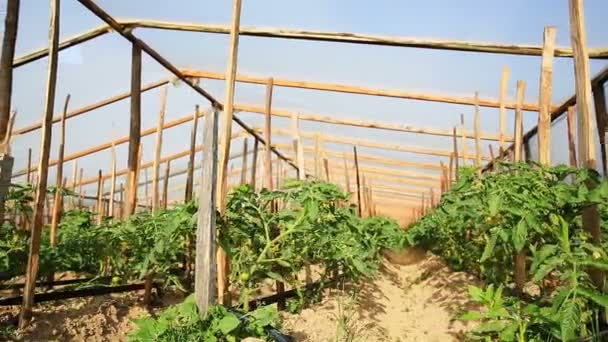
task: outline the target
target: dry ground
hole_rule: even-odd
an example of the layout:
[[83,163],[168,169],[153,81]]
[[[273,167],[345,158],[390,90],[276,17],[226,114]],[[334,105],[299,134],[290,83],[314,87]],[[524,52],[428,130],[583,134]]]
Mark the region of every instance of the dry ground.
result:
[[[378,278],[358,286],[357,304],[349,308],[350,298],[343,296],[344,292],[334,289],[322,302],[304,310],[299,314],[281,314],[284,319],[283,330],[300,341],[335,341],[336,334],[346,332],[355,336],[354,341],[458,341],[463,330],[471,328],[451,319],[470,305],[467,294],[466,285],[476,283],[472,276],[462,273],[451,272],[436,256],[427,256],[422,252],[414,249],[399,255],[389,255],[381,274]],[[131,320],[145,314],[146,310],[140,301],[141,293],[116,295],[43,303],[35,308],[35,319],[31,327],[18,335],[20,341],[124,341],[126,335],[134,326]],[[166,296],[163,300],[163,304],[152,311],[158,311],[167,305],[181,301],[182,297]],[[338,330],[338,317],[350,318],[347,329]],[[0,308],[0,315],[17,312],[18,307]]]

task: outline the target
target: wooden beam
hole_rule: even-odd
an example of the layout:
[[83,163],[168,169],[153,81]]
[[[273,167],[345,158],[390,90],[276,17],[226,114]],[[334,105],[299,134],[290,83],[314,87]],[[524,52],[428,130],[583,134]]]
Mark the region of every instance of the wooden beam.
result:
[[[168,87],[164,86],[161,92],[161,97],[160,108],[158,116],[157,123],[155,145],[155,149],[152,180],[153,180],[153,186],[152,211],[155,211],[159,206],[159,187],[160,167],[159,162],[161,157],[163,140],[163,130],[165,115],[166,107],[167,93]],[[113,192],[111,196],[113,200]]]
[[[372,35],[357,33],[318,31],[296,29],[241,27],[240,35],[246,36],[303,40],[371,45],[420,48],[487,53],[540,56],[542,51],[541,46],[531,45],[463,41],[435,40],[401,37]],[[131,27],[149,28],[180,31],[230,34],[230,28],[225,25],[182,23],[148,20],[123,20],[122,24]],[[608,58],[608,48],[590,49],[590,57],[604,59]],[[572,57],[572,49],[565,47],[561,47],[555,50],[555,57]]]
[[141,72],[142,70],[141,65],[142,59],[140,46],[136,44],[132,44],[131,69],[131,90],[130,113],[130,128],[128,154],[128,172],[125,214],[127,217],[133,215],[135,212],[137,201],[137,186],[138,182],[139,160],[138,154],[140,149],[141,133]]
[[553,62],[554,51],[555,47],[556,31],[555,27],[547,26],[544,31],[543,48],[543,55],[541,64],[540,87],[539,104],[538,127],[538,147],[539,151],[538,156],[540,164],[551,165],[551,144],[550,140],[551,128],[551,109]]
[[216,267],[216,206],[217,184],[218,138],[218,129],[219,113],[215,110],[205,117],[204,129],[203,171],[200,184],[198,220],[196,238],[195,275],[195,296],[201,318],[205,316],[209,307],[215,303],[217,298],[216,283],[217,272]]
[[[67,120],[92,111],[131,97],[131,92],[128,91],[95,103],[75,109],[67,113],[66,120]],[[42,124],[43,123],[39,122],[15,130],[14,134],[17,135],[25,134],[36,131],[41,128]],[[142,93],[159,87],[169,83],[169,80],[164,79],[142,86],[140,92]],[[52,122],[57,123],[61,121],[61,117],[54,117]]]
[[526,83],[522,80],[517,80],[516,99],[516,105],[514,125],[515,141],[514,146],[514,159],[516,162],[524,160],[523,159],[523,111],[521,107],[521,103],[523,105],[526,88]]
[[[331,116],[316,114],[303,114],[298,111],[300,120],[330,124],[386,130],[409,133],[423,134],[427,135],[452,137],[452,132],[449,130],[444,130],[433,128],[422,128],[409,125],[394,124],[372,121],[366,121],[347,119],[335,118]],[[235,104],[235,111],[245,112],[257,114],[265,114],[265,109],[261,107],[250,105],[243,105]],[[295,112],[283,109],[273,109],[271,115],[284,118],[291,118]],[[481,133],[480,138],[484,140],[498,141],[499,136],[486,133]],[[474,138],[473,133],[463,131],[463,135],[468,138]],[[513,137],[504,136],[505,141],[513,141]]]
[[[507,91],[509,79],[510,71],[509,67],[504,67],[502,73],[500,86],[499,105],[499,130],[500,134],[499,139],[499,145],[501,152],[506,148],[505,144],[506,138],[506,131],[505,133],[506,125],[506,112],[505,103],[507,100]],[[517,102],[516,105],[517,108]]]
[[[581,166],[593,170],[597,168],[595,140],[597,136],[592,123],[592,91],[590,77],[590,70],[588,53],[583,1],[579,0],[569,0],[570,25],[571,41],[574,54],[574,64],[577,106],[579,123],[580,159]],[[582,214],[583,226],[592,236],[592,242],[599,247],[601,243],[601,220],[597,205],[593,205],[584,209]],[[598,268],[592,268],[589,273],[593,283],[601,292],[604,288],[605,278],[603,272]],[[591,189],[597,185],[590,179],[587,183],[587,187]]]
[[39,255],[41,240],[41,233],[43,221],[44,205],[47,190],[48,172],[48,165],[50,150],[52,131],[52,122],[55,98],[57,76],[58,54],[59,30],[60,14],[59,16],[60,0],[51,0],[50,5],[49,48],[49,58],[45,102],[39,163],[38,170],[38,182],[36,188],[33,224],[31,228],[31,234],[23,295],[23,302],[19,318],[19,328],[23,329],[27,327],[32,316],[32,308],[34,304],[34,293],[35,289],[39,263]]
[[[474,106],[474,98],[435,94],[419,93],[406,91],[378,89],[340,84],[334,84],[315,82],[289,80],[274,78],[274,86],[324,91],[385,97],[455,104]],[[182,73],[190,77],[218,80],[224,80],[226,75],[219,73],[200,70],[181,69]],[[235,79],[239,82],[264,85],[267,82],[265,78],[242,75],[237,75]],[[499,108],[499,102],[495,99],[479,99],[479,106],[486,107]],[[538,111],[538,106],[535,104],[525,104],[524,109],[530,111]],[[515,109],[515,103],[506,103],[506,108]]]
[[0,141],[3,141],[7,132],[11,111],[12,86],[13,80],[13,71],[12,62],[14,58],[18,27],[20,0],[7,0],[4,25],[2,46],[0,58]]

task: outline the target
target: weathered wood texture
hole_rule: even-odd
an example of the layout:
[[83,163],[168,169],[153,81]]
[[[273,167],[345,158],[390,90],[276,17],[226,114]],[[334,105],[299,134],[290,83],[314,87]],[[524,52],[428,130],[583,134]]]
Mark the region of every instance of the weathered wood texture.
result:
[[160,166],[160,160],[162,151],[163,137],[163,130],[166,107],[167,92],[168,88],[166,85],[161,91],[160,107],[157,122],[155,145],[155,149],[153,171],[152,179],[153,181],[153,186],[152,211],[156,210],[159,206],[159,188]]
[[[184,199],[186,202],[192,200],[193,190],[195,161],[196,143],[196,139],[198,128],[199,107],[200,106],[196,105],[192,120],[192,126],[190,138],[190,147],[188,164],[188,170],[186,180],[186,186]],[[228,141],[232,140],[229,137]]]
[[355,167],[356,184],[357,188],[357,200],[358,214],[361,218],[362,213],[361,188],[361,184],[359,166],[357,155],[357,150],[356,146],[353,146],[353,159]]
[[519,80],[517,81],[516,96],[516,107],[515,114],[514,131],[515,135],[514,152],[514,161],[523,161],[523,111],[520,104],[523,104],[526,89],[526,85],[525,81]]
[[139,175],[139,155],[141,136],[141,82],[142,62],[141,49],[137,44],[132,44],[131,69],[131,87],[130,110],[130,128],[128,154],[128,161],[127,190],[125,211],[126,217],[135,213],[137,198],[137,187]]
[[553,67],[553,58],[555,46],[556,34],[556,28],[549,26],[545,28],[543,43],[543,55],[541,65],[539,103],[538,126],[538,146],[539,152],[538,156],[540,164],[551,165],[551,142],[550,138],[551,126],[551,105],[552,89]]
[[70,96],[69,93],[66,97],[62,114],[58,155],[58,161],[56,175],[56,183],[57,190],[54,195],[53,208],[50,231],[50,242],[51,246],[55,246],[57,242],[57,231],[63,206],[63,196],[62,191],[64,190],[58,191],[62,187],[63,175],[63,161],[65,146],[65,134],[66,124],[65,120],[67,111],[69,104]]
[[2,47],[0,58],[0,141],[3,141],[7,132],[11,111],[11,102],[13,74],[12,62],[14,58],[18,26],[20,0],[7,0],[4,25]]
[[577,120],[576,110],[574,106],[568,108],[567,113],[567,129],[569,157],[569,162],[571,167],[577,167],[578,163],[577,163],[576,140]]
[[[506,131],[505,133],[507,123],[506,114],[506,108],[505,104],[507,100],[507,91],[510,73],[510,69],[508,67],[504,67],[502,73],[501,78],[499,100],[499,147],[502,152],[506,148],[505,144],[506,138]],[[516,105],[517,108],[517,102]]]

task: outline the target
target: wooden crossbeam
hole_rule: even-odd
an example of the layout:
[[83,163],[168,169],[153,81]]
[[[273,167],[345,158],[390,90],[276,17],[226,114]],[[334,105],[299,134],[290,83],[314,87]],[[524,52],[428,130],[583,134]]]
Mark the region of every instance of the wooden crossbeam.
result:
[[[434,128],[420,128],[407,125],[383,123],[379,122],[353,120],[351,119],[342,119],[316,114],[303,114],[298,111],[300,120],[324,123],[376,129],[388,130],[401,132],[422,134],[440,136],[452,137],[452,129],[443,130]],[[259,114],[265,114],[265,108],[252,105],[242,105],[236,104],[234,109],[238,111]],[[272,108],[272,115],[284,118],[290,118],[294,115],[293,111],[282,109],[278,109]],[[484,140],[496,141],[500,140],[498,135],[482,133],[480,138]],[[468,138],[474,138],[473,132],[462,132]],[[504,136],[504,141],[512,142],[515,138]]]
[[[475,103],[474,98],[445,95],[421,93],[397,90],[390,90],[367,88],[367,87],[304,81],[297,81],[273,78],[274,82],[274,86],[326,91],[386,97],[416,100],[473,106]],[[188,77],[219,80],[225,80],[225,74],[201,70],[181,69],[181,72]],[[237,75],[236,80],[240,82],[254,84],[266,84],[266,78],[243,75]],[[479,106],[495,108],[500,108],[500,101],[493,99],[479,99]],[[524,110],[531,111],[538,111],[538,104],[529,103],[524,105]],[[515,109],[515,103],[507,102],[505,104],[506,108]]]

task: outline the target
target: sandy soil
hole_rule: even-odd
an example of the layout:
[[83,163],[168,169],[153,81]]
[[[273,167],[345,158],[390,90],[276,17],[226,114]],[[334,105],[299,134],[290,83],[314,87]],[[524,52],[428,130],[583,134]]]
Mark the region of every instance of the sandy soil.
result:
[[452,320],[456,315],[465,310],[474,308],[473,304],[468,300],[467,285],[477,283],[473,277],[464,273],[455,273],[448,269],[437,256],[426,256],[423,252],[414,250],[401,255],[391,255],[384,265],[382,273],[376,280],[365,283],[358,288],[358,294],[354,297],[343,292],[335,292],[320,303],[296,315],[284,314],[283,331],[295,337],[297,341],[421,341],[429,342],[440,341],[460,341],[464,332],[472,328],[472,324],[466,325],[462,322]]

